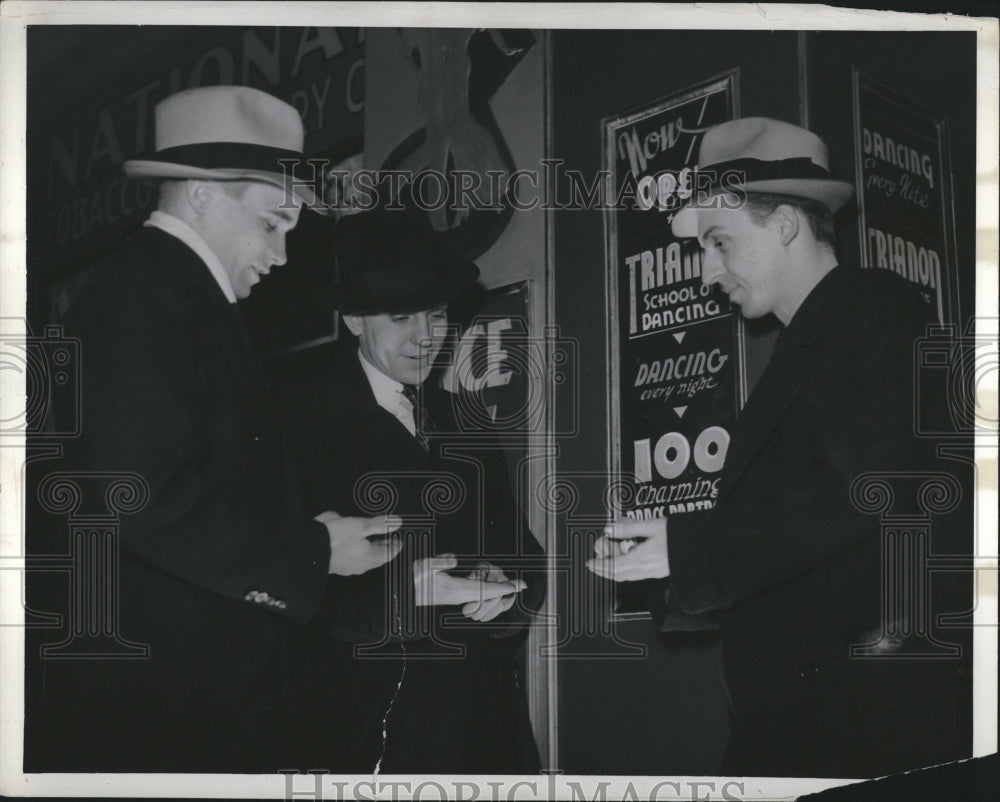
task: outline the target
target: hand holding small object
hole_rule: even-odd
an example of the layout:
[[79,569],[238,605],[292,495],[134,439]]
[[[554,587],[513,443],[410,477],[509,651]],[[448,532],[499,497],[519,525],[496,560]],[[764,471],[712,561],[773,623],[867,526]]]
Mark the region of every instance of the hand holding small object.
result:
[[605,578],[620,582],[666,577],[670,573],[667,552],[666,518],[646,520],[620,520],[609,526],[595,543],[595,557],[587,561],[586,565],[594,573]]
[[[470,619],[483,622],[491,620],[512,607],[516,598],[515,593],[509,594],[480,602],[472,601],[465,604],[462,610],[463,614]],[[480,562],[479,567],[470,573],[469,578],[487,582],[500,583],[509,582],[508,578],[500,568],[487,562]]]
[[457,560],[453,554],[445,554],[436,557],[419,559],[413,563],[413,570],[416,604],[419,606],[469,604],[480,605],[487,601],[519,592],[527,586],[522,580],[508,581],[505,576],[501,579],[483,579],[454,577],[446,572],[457,566]]
[[326,526],[330,542],[330,557],[328,573],[347,576],[361,574],[387,563],[396,557],[402,547],[400,539],[394,536],[373,543],[367,539],[374,535],[390,535],[403,524],[398,516],[388,516],[376,518],[344,517],[333,511],[326,511],[314,518]]

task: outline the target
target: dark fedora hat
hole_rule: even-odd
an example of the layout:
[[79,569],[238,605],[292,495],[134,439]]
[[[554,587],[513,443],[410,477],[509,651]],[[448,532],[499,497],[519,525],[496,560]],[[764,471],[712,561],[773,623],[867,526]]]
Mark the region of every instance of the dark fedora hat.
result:
[[429,309],[452,300],[471,287],[481,273],[473,262],[448,252],[443,243],[443,235],[433,229],[426,214],[408,205],[398,209],[381,207],[340,218],[335,231],[335,253],[339,278],[334,287],[334,304],[341,312],[352,314],[408,313]]

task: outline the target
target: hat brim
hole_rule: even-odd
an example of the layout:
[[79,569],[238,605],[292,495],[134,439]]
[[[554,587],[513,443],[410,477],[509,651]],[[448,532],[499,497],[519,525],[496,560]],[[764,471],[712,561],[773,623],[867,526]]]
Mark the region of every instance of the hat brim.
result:
[[[749,181],[739,186],[745,191],[788,195],[822,202],[833,213],[837,212],[850,200],[854,193],[854,184],[834,179],[768,179],[770,180]],[[697,212],[704,208],[716,207],[695,207],[689,203],[676,213],[671,223],[671,231],[677,238],[689,238],[698,236]],[[709,193],[709,198],[732,192],[718,187],[716,191]]]
[[[123,168],[126,175],[131,178],[156,180],[154,179],[229,181],[253,181],[267,183],[283,189],[286,185],[286,176],[280,173],[249,169],[227,168],[207,169],[176,163],[148,160],[129,160],[124,163]],[[313,188],[307,184],[295,182],[292,187],[294,194],[302,200],[305,206],[320,214],[329,214],[332,210],[325,206]]]
[[472,262],[457,256],[449,256],[445,262],[439,264],[435,277],[417,288],[403,289],[397,292],[386,291],[378,292],[357,285],[351,286],[342,282],[335,283],[333,290],[333,307],[346,314],[368,315],[379,314],[405,314],[432,309],[439,305],[451,302],[471,288],[480,276],[479,268]]

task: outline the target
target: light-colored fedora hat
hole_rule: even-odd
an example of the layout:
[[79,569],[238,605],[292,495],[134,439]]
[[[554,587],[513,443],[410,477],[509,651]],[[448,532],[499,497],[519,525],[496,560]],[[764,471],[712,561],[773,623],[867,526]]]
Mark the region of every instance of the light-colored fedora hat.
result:
[[854,194],[853,184],[830,177],[827,148],[820,138],[806,129],[781,121],[760,117],[750,117],[723,123],[708,130],[701,141],[696,172],[710,177],[702,184],[694,183],[708,191],[695,194],[682,209],[675,214],[671,226],[673,234],[678,237],[697,237],[697,202],[711,199],[734,188],[740,188],[748,192],[775,193],[810,199],[820,202],[835,212],[844,206]]
[[303,163],[304,130],[300,116],[294,107],[263,91],[243,86],[211,86],[182,91],[166,98],[155,106],[155,153],[150,158],[125,161],[124,168],[126,176],[143,179],[184,179],[260,181],[282,187],[289,181],[291,189],[308,205],[316,211],[326,212],[319,202],[310,176],[311,166]]

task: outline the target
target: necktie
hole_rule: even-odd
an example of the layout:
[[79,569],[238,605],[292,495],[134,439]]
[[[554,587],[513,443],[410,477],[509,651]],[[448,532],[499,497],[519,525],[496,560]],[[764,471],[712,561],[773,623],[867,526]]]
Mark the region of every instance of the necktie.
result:
[[402,394],[410,403],[413,410],[415,437],[425,452],[429,452],[429,438],[434,432],[434,425],[432,420],[423,405],[419,403],[417,388],[412,385],[403,385]]

